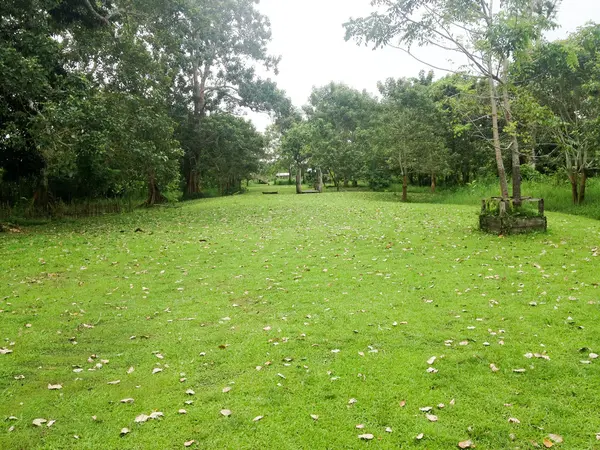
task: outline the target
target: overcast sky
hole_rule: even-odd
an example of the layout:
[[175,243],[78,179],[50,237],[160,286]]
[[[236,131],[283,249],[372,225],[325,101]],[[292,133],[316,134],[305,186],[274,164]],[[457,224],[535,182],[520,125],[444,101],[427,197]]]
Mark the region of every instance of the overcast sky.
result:
[[[260,0],[259,9],[271,20],[273,37],[270,47],[271,53],[282,56],[279,75],[274,77],[280,88],[284,89],[297,107],[305,104],[313,86],[321,86],[331,81],[342,82],[361,90],[376,91],[376,82],[391,77],[407,77],[416,76],[420,70],[429,68],[400,51],[391,48],[376,50],[345,41],[342,24],[351,17],[362,17],[372,11],[369,0]],[[563,0],[558,18],[561,28],[550,33],[548,37],[552,39],[564,37],[589,21],[600,22],[600,0]],[[447,67],[449,63],[447,56],[432,49],[419,49],[414,52],[421,59]],[[252,119],[261,131],[269,122],[265,116],[252,115]],[[443,76],[438,71],[435,76]]]

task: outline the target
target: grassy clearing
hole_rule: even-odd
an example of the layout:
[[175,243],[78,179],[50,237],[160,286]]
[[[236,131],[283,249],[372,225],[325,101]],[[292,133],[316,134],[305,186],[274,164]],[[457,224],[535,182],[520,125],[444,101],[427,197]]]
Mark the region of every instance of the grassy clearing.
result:
[[[476,232],[478,207],[398,203],[392,194],[353,193],[295,196],[292,187],[277,187],[290,195],[262,196],[258,187],[248,195],[191,202],[176,208],[141,210],[129,214],[28,228],[24,233],[0,235],[0,259],[3,271],[0,287],[0,347],[13,351],[0,356],[0,418],[16,417],[1,423],[0,448],[183,448],[185,441],[196,440],[191,448],[455,448],[458,442],[470,439],[480,448],[529,448],[553,433],[564,437],[563,448],[592,449],[600,428],[600,360],[589,359],[592,352],[600,352],[598,222],[551,212],[549,234],[500,238]],[[135,417],[157,411],[165,417],[137,425]],[[36,417],[56,421],[51,427],[31,425]],[[431,407],[437,421],[429,422],[422,407]],[[371,442],[359,442],[358,434],[373,433]],[[48,390],[48,384],[62,384],[61,390]],[[551,359],[524,357],[537,352]],[[225,408],[233,412],[229,418],[219,414]],[[120,438],[123,426],[132,431]]]

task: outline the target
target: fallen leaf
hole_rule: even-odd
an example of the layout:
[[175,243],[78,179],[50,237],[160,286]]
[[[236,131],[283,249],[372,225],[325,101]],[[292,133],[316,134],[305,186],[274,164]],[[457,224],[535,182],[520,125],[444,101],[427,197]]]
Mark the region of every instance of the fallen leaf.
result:
[[319,416],[314,414],[311,414],[310,416],[313,420],[317,421],[319,418]]
[[48,384],[48,389],[51,390],[58,390],[62,389],[62,385],[58,384],[52,385],[53,384]]
[[348,404],[352,405],[358,402],[357,401],[355,398],[351,398],[348,402]]
[[391,427],[386,427],[385,431],[388,433],[392,433],[393,431]]
[[116,380],[114,381],[109,382],[106,384],[111,385],[116,385],[120,383],[120,380]]
[[126,436],[125,435],[130,433],[130,430],[127,428],[122,428],[120,432],[121,437],[122,436]]
[[196,441],[194,440],[189,440],[191,441],[186,441],[184,444],[185,447],[189,447],[193,445]]
[[143,423],[147,421],[150,417],[144,414],[140,414],[135,418],[135,422],[138,423]]
[[437,358],[436,356],[432,356],[431,358],[427,360],[427,364],[432,365],[434,364]]
[[185,392],[186,394],[191,395],[195,395],[195,391],[191,389],[187,389]]
[[163,369],[159,368],[154,368],[152,372],[152,374],[155,374],[163,371]]
[[220,414],[226,417],[227,417],[231,416],[232,412],[231,411],[227,409],[224,409],[220,411]]
[[257,422],[263,419],[265,417],[263,416],[258,416],[254,418],[253,421],[253,422]]
[[513,372],[516,373],[525,373],[526,371],[526,369],[522,368],[520,369],[513,369]]
[[56,423],[56,420],[50,420],[49,422],[48,420],[47,426],[48,428],[52,426]]
[[47,420],[42,418],[38,418],[33,420],[32,423],[35,426],[40,427],[44,424],[47,423]]
[[499,370],[499,369],[496,365],[492,363],[491,365],[490,363],[490,368],[492,371],[493,372],[498,372]]
[[425,434],[422,433],[418,434],[415,438],[415,439],[420,440],[422,440],[424,436],[424,435]]
[[127,371],[127,374],[130,374],[134,372],[135,371],[134,367],[130,367]]
[[560,443],[559,444],[563,442],[563,437],[559,435],[555,434],[549,434],[548,437],[551,440],[556,443]]
[[13,353],[13,351],[9,349],[5,348],[0,348],[0,355],[4,355],[8,354]]
[[546,437],[543,441],[543,443],[544,447],[549,448],[553,447],[554,444],[548,439]]
[[358,438],[362,440],[371,440],[375,437],[374,436],[373,434],[363,434],[358,436]]
[[458,447],[462,449],[473,448],[474,448],[474,445],[472,441],[471,440],[467,440],[458,443]]
[[426,418],[431,422],[436,422],[438,421],[438,417],[435,415],[430,414],[426,414]]
[[365,425],[363,424],[360,424],[356,425],[356,428],[359,429],[364,429],[365,427]]
[[512,417],[508,419],[509,424],[510,423],[519,424],[521,423],[519,419],[515,418],[512,418]]
[[179,409],[178,412],[180,414],[187,414],[187,411],[184,409]]
[[160,412],[154,412],[150,414],[149,418],[152,419],[156,419],[164,417],[164,413]]
[[134,399],[132,398],[126,398],[119,401],[122,403],[127,403],[129,404],[134,403]]
[[423,407],[419,408],[420,411],[425,412],[429,412],[434,408],[427,406],[429,407]]
[[222,390],[223,393],[227,393],[230,392],[232,388],[229,386],[225,387]]
[[399,406],[401,407],[405,407],[406,403],[406,402],[407,401],[403,400],[399,402]]

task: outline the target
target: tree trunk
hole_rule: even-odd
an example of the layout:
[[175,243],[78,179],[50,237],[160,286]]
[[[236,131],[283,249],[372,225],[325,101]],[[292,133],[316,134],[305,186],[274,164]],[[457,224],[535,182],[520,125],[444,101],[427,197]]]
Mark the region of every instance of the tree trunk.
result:
[[323,176],[321,168],[317,168],[317,183],[316,190],[320,193],[324,192],[323,191]]
[[402,196],[402,202],[407,202],[408,200],[407,195],[408,181],[408,177],[405,173],[403,177]]
[[[520,162],[520,158],[519,145],[516,127],[512,131],[512,146],[511,150],[512,160],[512,177],[513,199],[513,204],[518,207],[522,205]],[[503,64],[503,97],[505,116],[507,126],[510,130],[513,123],[513,116],[512,118],[510,99],[508,89],[508,76],[509,64],[508,59],[504,59]]]
[[352,182],[352,186],[356,188],[357,186],[358,188],[358,182],[357,180],[353,180]]
[[331,178],[334,183],[334,187],[335,186],[337,191],[339,192],[340,190],[339,181],[335,176],[334,172],[330,170],[329,172]]
[[293,166],[291,166],[289,167],[288,178],[288,184],[291,185],[293,184],[292,178]]
[[149,175],[148,188],[148,198],[146,202],[146,206],[152,206],[156,204],[165,203],[166,199],[160,191],[153,174]]
[[[498,117],[498,110],[494,80],[491,76],[488,77],[492,114],[493,142],[498,172],[500,180],[501,194],[502,198],[508,198],[508,188],[505,171],[499,134]],[[493,73],[490,60],[488,63],[488,68],[490,73]]]
[[569,179],[571,184],[572,192],[572,198],[573,204],[577,205],[579,201],[578,182],[576,173],[572,170],[569,174]]
[[186,194],[191,196],[200,193],[200,189],[199,176],[198,172],[195,170],[189,169],[186,175],[187,180],[186,187]]
[[302,194],[302,170],[300,166],[301,165],[298,165],[296,173],[296,193],[298,194]]
[[436,177],[435,173],[432,173],[431,176],[431,193],[435,193],[436,187]]
[[585,169],[581,172],[579,180],[579,189],[578,204],[581,205],[584,203],[585,199],[586,190],[587,174],[585,170]]
[[344,185],[343,184],[344,188],[348,188],[349,186],[349,181],[348,179],[344,179],[344,183],[343,181]]

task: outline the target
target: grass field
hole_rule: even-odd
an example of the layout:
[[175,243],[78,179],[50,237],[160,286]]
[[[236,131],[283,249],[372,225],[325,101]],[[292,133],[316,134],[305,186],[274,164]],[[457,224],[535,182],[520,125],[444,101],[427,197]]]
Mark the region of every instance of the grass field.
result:
[[[353,193],[295,196],[290,187],[277,187],[282,196],[262,196],[259,188],[246,195],[185,203],[178,206],[38,226],[0,235],[0,420],[0,448],[179,449],[191,441],[190,448],[273,449],[402,448],[449,449],[469,439],[479,449],[531,448],[549,446],[568,449],[600,449],[600,359],[593,359],[600,350],[600,224],[594,220],[550,212],[548,234],[503,238],[476,232],[478,198],[469,206],[398,203],[393,194]],[[155,412],[164,416],[136,423],[137,417]],[[47,419],[39,428],[31,423],[36,419]],[[358,438],[365,434],[374,436],[369,442]]]

